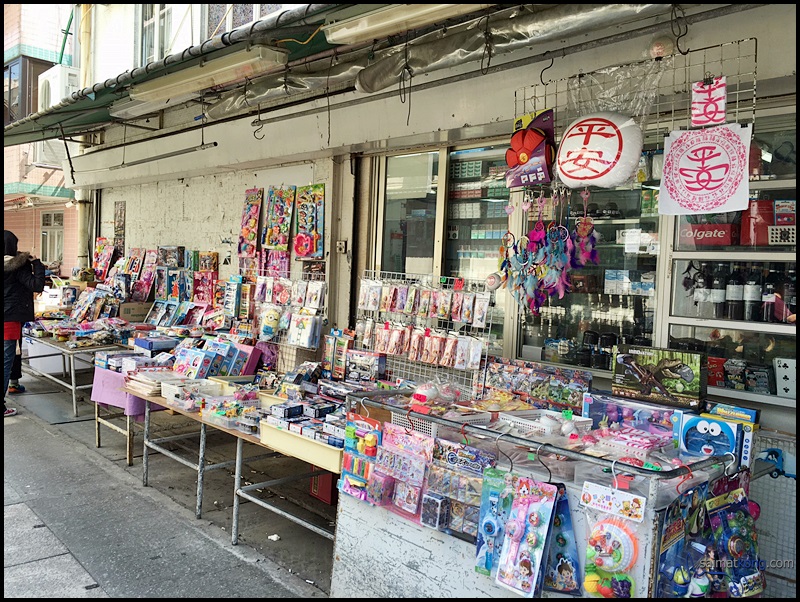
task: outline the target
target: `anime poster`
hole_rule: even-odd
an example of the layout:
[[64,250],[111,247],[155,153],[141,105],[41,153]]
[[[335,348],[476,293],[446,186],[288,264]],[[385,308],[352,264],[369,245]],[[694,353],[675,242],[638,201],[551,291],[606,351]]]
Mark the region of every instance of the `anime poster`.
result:
[[255,257],[257,248],[258,228],[259,221],[264,192],[263,188],[254,188],[246,191],[246,195],[242,218],[238,247],[238,255],[241,257]]
[[281,186],[280,187],[270,186],[268,191],[267,210],[261,241],[264,249],[284,251],[288,251],[291,232],[290,227],[297,189],[296,186]]
[[322,259],[324,255],[324,213],[325,193],[324,184],[314,184],[297,188],[296,213],[296,228],[293,246],[297,259]]

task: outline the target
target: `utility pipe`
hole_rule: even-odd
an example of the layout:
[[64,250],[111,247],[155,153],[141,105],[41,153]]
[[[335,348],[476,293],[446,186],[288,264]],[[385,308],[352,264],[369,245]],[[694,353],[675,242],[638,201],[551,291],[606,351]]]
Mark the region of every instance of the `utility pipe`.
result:
[[[82,269],[90,267],[90,220],[92,199],[92,191],[84,188],[77,188],[75,192],[77,231],[77,267]],[[78,33],[80,52],[79,70],[80,74],[81,88],[87,87],[91,83],[92,66],[91,59],[92,37],[92,15],[88,14],[94,5],[88,4],[81,4],[78,28]],[[82,143],[79,147],[79,154],[83,154],[89,146]]]

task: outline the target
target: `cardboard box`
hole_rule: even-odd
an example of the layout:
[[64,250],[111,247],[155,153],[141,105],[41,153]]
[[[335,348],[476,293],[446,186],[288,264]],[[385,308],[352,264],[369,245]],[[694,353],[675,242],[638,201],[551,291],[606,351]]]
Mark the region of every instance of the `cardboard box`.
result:
[[627,426],[653,434],[672,436],[677,443],[684,414],[692,413],[685,410],[642,402],[593,391],[583,393],[583,405],[581,417],[593,419],[592,429],[596,429],[602,426],[612,427],[612,425]]
[[152,306],[152,302],[122,302],[119,304],[118,317],[129,322],[144,322]]
[[740,234],[740,226],[737,224],[691,224],[681,223],[678,236],[679,240],[679,248],[684,249],[693,249],[698,247],[717,246],[734,246],[739,244]]
[[161,351],[174,349],[180,342],[178,338],[162,336],[156,337],[140,338],[134,339],[134,345],[150,351]]
[[375,352],[349,349],[346,353],[347,359],[347,365],[345,377],[345,381],[356,382],[365,382],[370,381],[374,382],[385,378],[386,366],[386,355]]
[[728,453],[734,453],[738,459],[740,455],[743,435],[743,427],[741,423],[730,420],[725,420],[709,414],[689,415],[683,417],[680,433],[679,446],[681,453],[689,456],[696,457],[723,456]]
[[706,355],[700,353],[633,345],[618,345],[615,349],[612,370],[612,393],[618,396],[677,407],[698,408],[707,395],[708,368]]

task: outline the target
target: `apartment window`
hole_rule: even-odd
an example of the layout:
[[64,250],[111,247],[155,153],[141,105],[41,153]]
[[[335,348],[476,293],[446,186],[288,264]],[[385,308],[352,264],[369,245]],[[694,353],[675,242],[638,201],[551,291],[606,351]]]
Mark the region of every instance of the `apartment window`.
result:
[[301,5],[264,4],[207,4],[207,25],[206,37],[210,39],[215,36],[261,19],[274,12]]
[[33,113],[37,112],[38,100],[38,79],[40,74],[52,67],[52,63],[37,60],[26,57],[21,57],[4,66],[4,126],[26,117]]
[[53,212],[42,212],[40,217],[41,229],[41,260],[46,265],[56,261],[63,261],[64,214],[62,210]]
[[172,10],[171,5],[163,4],[143,4],[141,8],[141,35],[140,66],[144,66],[151,62],[162,59],[171,52],[172,22]]

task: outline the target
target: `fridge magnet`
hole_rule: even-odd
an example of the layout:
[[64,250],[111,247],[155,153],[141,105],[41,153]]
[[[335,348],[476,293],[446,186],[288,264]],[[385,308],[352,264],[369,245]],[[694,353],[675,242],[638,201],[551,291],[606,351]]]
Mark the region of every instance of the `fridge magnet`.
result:
[[289,247],[290,229],[297,188],[296,186],[281,186],[277,187],[271,185],[268,192],[267,212],[261,240],[263,249],[283,251],[288,251]]
[[710,75],[701,81],[692,84],[691,118],[691,126],[696,127],[723,125],[726,120],[726,97],[727,93],[726,76],[716,77]]
[[297,259],[323,259],[324,247],[324,209],[325,193],[324,184],[313,184],[311,185],[298,187],[296,197],[296,231],[293,246]]
[[264,188],[254,188],[246,191],[244,207],[242,217],[238,246],[238,255],[241,257],[255,257],[257,248],[258,236],[258,226],[264,192]]

